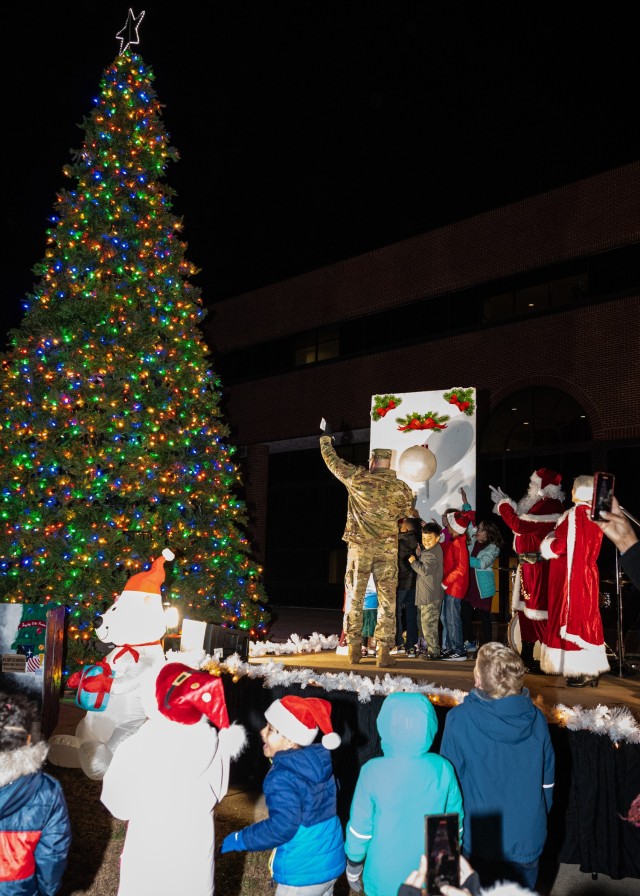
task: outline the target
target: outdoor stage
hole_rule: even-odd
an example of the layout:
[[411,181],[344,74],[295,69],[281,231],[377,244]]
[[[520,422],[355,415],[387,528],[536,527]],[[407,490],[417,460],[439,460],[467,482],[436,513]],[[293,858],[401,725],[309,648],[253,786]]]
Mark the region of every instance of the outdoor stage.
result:
[[[556,785],[546,850],[548,863],[574,865],[587,874],[605,874],[614,879],[640,879],[640,829],[624,819],[640,791],[640,673],[627,677],[603,675],[597,688],[569,688],[562,677],[526,674],[525,685],[548,719],[556,757]],[[381,751],[375,721],[386,692],[395,688],[423,691],[433,701],[440,727],[433,749],[438,749],[447,711],[473,687],[473,661],[455,662],[414,660],[399,656],[395,667],[378,670],[372,657],[350,667],[346,656],[328,650],[317,653],[253,657],[230,680],[224,675],[230,714],[244,723],[250,734],[250,754],[239,764],[238,773],[244,777],[263,774],[258,733],[268,703],[286,693],[330,698],[334,728],[343,740],[334,757],[334,766],[341,788],[341,816],[346,817],[360,766]],[[500,770],[495,768],[496,787],[501,787]],[[370,687],[362,686],[363,679],[368,679]]]

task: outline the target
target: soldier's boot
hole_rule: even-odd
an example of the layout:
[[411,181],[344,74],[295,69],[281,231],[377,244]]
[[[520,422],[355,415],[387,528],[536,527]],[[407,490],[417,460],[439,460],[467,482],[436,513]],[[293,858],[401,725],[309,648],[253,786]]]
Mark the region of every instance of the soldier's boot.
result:
[[396,660],[390,656],[390,650],[389,646],[378,643],[377,649],[376,666],[379,667],[389,667],[397,665]]
[[362,657],[362,642],[350,642],[348,646],[348,659],[350,664],[355,664],[359,663]]

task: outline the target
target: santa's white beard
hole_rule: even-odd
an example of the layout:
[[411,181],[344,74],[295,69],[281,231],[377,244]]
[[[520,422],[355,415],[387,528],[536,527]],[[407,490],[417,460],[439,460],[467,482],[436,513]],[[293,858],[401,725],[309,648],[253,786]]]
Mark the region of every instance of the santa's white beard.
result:
[[538,493],[539,489],[538,485],[532,483],[525,494],[517,504],[516,512],[519,516],[528,512],[534,504],[540,500],[540,497]]

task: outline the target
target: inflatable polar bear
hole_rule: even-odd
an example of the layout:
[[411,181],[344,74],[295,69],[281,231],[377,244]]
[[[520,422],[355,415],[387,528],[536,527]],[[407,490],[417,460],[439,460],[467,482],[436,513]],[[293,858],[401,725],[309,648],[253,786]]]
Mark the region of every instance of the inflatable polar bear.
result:
[[141,698],[141,687],[147,677],[155,678],[160,668],[166,661],[161,639],[167,630],[160,591],[164,578],[164,562],[175,558],[169,548],[153,561],[150,569],[133,575],[122,593],[104,613],[95,634],[102,642],[116,645],[98,666],[84,668],[86,674],[76,673],[69,678],[68,685],[79,686],[78,697],[84,706],[93,700],[96,709],[87,712],[76,728],[75,736],[59,735],[50,737],[48,759],[55,765],[82,769],[89,778],[96,780],[102,779],[118,746],[139,729],[147,717]]

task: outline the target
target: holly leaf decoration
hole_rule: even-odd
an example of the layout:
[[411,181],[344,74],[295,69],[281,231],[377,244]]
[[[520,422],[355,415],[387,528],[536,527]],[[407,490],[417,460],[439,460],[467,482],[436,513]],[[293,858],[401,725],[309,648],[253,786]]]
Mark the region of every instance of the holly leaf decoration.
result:
[[475,403],[473,399],[473,388],[464,389],[462,388],[456,388],[443,394],[444,399],[450,403],[458,407],[458,409],[468,416],[473,416],[475,409]]
[[402,403],[402,399],[395,395],[378,395],[374,397],[374,406],[371,415],[373,421],[375,422],[384,418],[389,411],[395,409]]
[[447,428],[447,422],[450,418],[449,415],[440,415],[435,412],[430,411],[424,414],[413,412],[403,417],[396,418],[399,431],[404,432],[423,430],[429,430],[440,431]]

